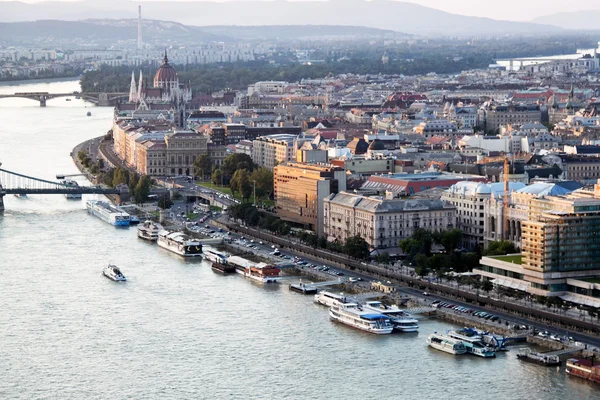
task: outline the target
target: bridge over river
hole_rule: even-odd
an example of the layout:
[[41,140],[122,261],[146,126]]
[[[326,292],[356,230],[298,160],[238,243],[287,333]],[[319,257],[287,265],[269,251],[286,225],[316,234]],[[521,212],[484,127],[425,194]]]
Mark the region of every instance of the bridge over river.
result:
[[45,107],[48,100],[63,97],[74,97],[82,99],[100,106],[112,106],[122,99],[128,99],[130,93],[112,92],[78,93],[80,92],[62,93],[36,92],[18,92],[13,94],[0,94],[0,99],[9,98],[24,98],[34,100],[39,102],[41,107]]

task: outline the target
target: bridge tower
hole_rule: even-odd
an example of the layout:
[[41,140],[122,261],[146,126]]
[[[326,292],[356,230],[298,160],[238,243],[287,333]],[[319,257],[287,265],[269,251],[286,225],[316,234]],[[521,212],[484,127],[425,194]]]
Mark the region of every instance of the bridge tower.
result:
[[[2,186],[2,184],[0,181],[0,213],[2,213],[5,209],[3,201],[3,199],[6,193],[5,192]],[[0,163],[0,167],[2,165],[1,161]]]
[[39,97],[40,105],[40,107],[46,107],[46,100],[47,100],[46,96],[43,95]]

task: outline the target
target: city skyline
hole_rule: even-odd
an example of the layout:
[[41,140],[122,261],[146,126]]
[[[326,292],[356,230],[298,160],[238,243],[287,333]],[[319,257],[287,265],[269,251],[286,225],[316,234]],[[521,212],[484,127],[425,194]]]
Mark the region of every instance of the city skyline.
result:
[[[564,2],[552,0],[552,1],[533,0],[525,3],[517,0],[508,0],[501,3],[489,0],[485,1],[469,0],[404,0],[403,3],[410,3],[458,15],[489,18],[498,20],[517,21],[521,22],[534,21],[539,18],[561,13],[570,13],[586,11],[600,11],[598,4],[593,0],[583,0],[575,4],[569,4]],[[83,1],[75,0],[22,0],[17,2],[31,4],[55,1],[72,3],[83,2],[100,5],[98,1],[94,0]],[[203,0],[213,2],[249,2],[257,0]],[[131,1],[134,5],[157,2],[162,0]],[[194,3],[202,0],[178,0],[179,3]],[[288,2],[316,1],[314,0],[292,0]],[[11,0],[0,0],[0,2],[15,2]],[[270,0],[260,0],[258,1],[270,2]],[[340,1],[338,0],[322,0],[326,1]],[[101,5],[107,5],[104,0]]]

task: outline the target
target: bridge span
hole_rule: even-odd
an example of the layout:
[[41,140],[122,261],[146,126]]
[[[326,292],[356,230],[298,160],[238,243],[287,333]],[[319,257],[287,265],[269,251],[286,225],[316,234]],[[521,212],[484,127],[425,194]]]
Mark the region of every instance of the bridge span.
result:
[[55,98],[66,97],[78,97],[99,106],[112,106],[122,99],[128,99],[130,93],[112,92],[105,92],[83,93],[76,92],[66,93],[33,92],[32,92],[19,92],[12,94],[0,94],[0,99],[7,98],[24,98],[34,100],[39,102],[41,107],[46,107],[47,101]]
[[37,194],[115,194],[119,195],[122,193],[117,189],[105,188],[98,186],[71,186],[59,182],[55,182],[29,176],[0,168],[0,211],[4,210],[4,203],[3,199],[5,195],[10,194],[20,195]]

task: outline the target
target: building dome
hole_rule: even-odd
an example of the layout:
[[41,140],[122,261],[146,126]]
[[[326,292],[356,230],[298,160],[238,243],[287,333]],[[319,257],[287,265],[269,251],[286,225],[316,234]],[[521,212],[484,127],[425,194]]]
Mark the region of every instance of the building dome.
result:
[[163,63],[160,67],[156,73],[154,80],[154,87],[159,88],[170,88],[178,84],[178,77],[176,72],[173,67],[169,65],[168,60],[167,53],[165,49],[165,53]]
[[377,139],[374,139],[369,145],[368,150],[371,151],[377,151],[384,150],[386,149],[384,144],[381,140]]

